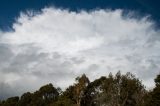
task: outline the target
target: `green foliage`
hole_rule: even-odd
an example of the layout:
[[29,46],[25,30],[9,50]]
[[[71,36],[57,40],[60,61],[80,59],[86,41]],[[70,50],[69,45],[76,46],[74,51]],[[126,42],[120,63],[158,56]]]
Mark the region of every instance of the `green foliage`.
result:
[[81,77],[77,77],[76,79],[77,83],[73,86],[75,86],[74,89],[74,98],[75,96],[77,106],[81,106],[81,99],[84,95],[84,90],[86,89],[90,82],[88,78],[87,78],[85,74],[84,73]]
[[40,97],[46,102],[48,103],[52,101],[55,101],[58,97],[59,94],[56,88],[54,88],[52,84],[48,84],[46,85],[41,87],[39,90]]
[[151,95],[150,99],[148,103],[149,105],[147,106],[151,105],[149,106],[160,106],[160,75],[157,75],[156,79],[155,80],[156,87],[155,87],[151,93]]
[[19,103],[18,101],[18,106],[29,106],[29,105],[31,102],[32,98],[32,94],[29,92],[25,93],[21,96]]
[[18,97],[11,97],[4,101],[0,101],[0,106],[160,106],[160,75],[157,75],[156,79],[155,80],[156,87],[151,91],[147,91],[140,81],[135,76],[130,73],[126,73],[125,75],[122,75],[120,71],[114,76],[110,73],[107,77],[103,76],[98,79],[97,79],[92,82],[91,83],[84,73],[82,76],[76,78],[76,83],[72,85],[69,86],[65,91],[61,91],[61,89],[59,88],[55,88],[51,83],[43,86],[38,90],[33,93],[28,92],[23,94],[20,98]]
[[51,106],[74,106],[75,105],[72,100],[66,97],[63,96],[59,98],[55,103],[51,104]]
[[158,77],[155,79],[156,86],[159,87],[160,85],[160,74],[156,76]]
[[140,106],[140,104],[143,104],[143,99],[145,92],[145,91],[144,87],[139,80],[135,78],[132,74],[128,73],[125,75],[121,75],[121,74],[119,71],[115,76],[114,78],[111,73],[108,77],[101,77],[101,78],[94,81],[90,83],[85,92],[85,96],[83,99],[83,104],[86,106],[99,106],[103,105],[112,106]]
[[17,97],[12,97],[7,99],[3,104],[3,106],[17,106],[18,105],[19,97],[15,96]]
[[33,106],[46,106],[51,103],[56,101],[58,97],[59,94],[57,89],[55,87],[54,88],[52,84],[49,84],[42,86],[39,90],[33,93],[30,104],[28,105]]

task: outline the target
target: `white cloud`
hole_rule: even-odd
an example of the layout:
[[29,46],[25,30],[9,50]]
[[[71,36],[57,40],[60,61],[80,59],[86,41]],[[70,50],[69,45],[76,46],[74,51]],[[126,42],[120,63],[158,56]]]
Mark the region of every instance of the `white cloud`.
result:
[[[5,88],[9,86],[14,89],[17,88],[19,91],[9,93],[9,90],[6,90],[6,96],[20,94],[27,91],[33,91],[42,85],[51,82],[56,86],[64,88],[73,83],[75,77],[83,73],[87,74],[91,80],[99,77],[102,75],[106,75],[110,72],[116,73],[119,69],[124,73],[129,71],[142,79],[144,84],[149,88],[154,86],[153,80],[158,73],[160,68],[160,35],[160,31],[153,28],[154,23],[150,21],[145,17],[141,19],[136,19],[129,16],[123,17],[122,14],[123,10],[117,10],[113,11],[109,10],[95,10],[91,12],[87,12],[83,11],[78,13],[54,8],[44,8],[41,13],[34,13],[30,12],[27,14],[22,14],[13,25],[14,32],[1,32],[0,43],[0,74],[1,77],[0,82]],[[3,92],[3,97],[5,97],[5,91],[0,89],[0,93]]]

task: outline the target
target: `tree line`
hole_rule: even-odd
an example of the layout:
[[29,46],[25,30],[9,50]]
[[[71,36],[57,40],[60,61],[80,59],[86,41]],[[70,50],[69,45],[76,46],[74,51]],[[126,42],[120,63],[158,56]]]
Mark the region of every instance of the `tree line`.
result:
[[152,90],[148,91],[139,79],[129,72],[123,75],[122,75],[120,71],[116,73],[118,74],[112,75],[112,73],[111,73],[107,76],[103,76],[91,82],[89,81],[88,77],[84,74],[76,78],[74,84],[69,86],[65,91],[63,91],[59,88],[54,87],[51,83],[43,86],[38,90],[33,93],[27,92],[20,96],[22,97],[15,96],[17,97],[11,97],[5,100],[1,101],[0,102],[0,106],[160,106],[160,75],[156,75],[158,76],[154,79],[156,87]]

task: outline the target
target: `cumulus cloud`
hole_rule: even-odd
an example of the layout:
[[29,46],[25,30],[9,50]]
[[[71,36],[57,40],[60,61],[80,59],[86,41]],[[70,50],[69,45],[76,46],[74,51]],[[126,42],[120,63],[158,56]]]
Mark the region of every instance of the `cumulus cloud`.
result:
[[10,96],[19,95],[27,91],[33,91],[42,85],[50,82],[57,86],[64,88],[73,83],[75,77],[83,73],[86,73],[88,77],[92,80],[101,76],[106,75],[110,72],[115,73],[121,69],[122,73],[131,72],[141,79],[147,88],[155,86],[153,80],[159,72],[160,66],[160,31],[154,29],[154,23],[145,17],[140,19],[133,18],[129,15],[123,16],[123,10],[94,10],[90,12],[82,11],[78,13],[66,10],[51,8],[44,8],[41,12],[37,13],[32,12],[22,13],[17,20],[17,22],[13,24],[13,31],[7,32],[1,32],[0,41],[0,89],[0,94],[2,94],[0,98],[4,98]]

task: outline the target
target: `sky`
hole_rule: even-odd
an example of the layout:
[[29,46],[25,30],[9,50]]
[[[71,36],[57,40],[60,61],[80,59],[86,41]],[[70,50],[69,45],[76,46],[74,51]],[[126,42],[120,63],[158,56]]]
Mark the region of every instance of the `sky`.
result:
[[1,0],[0,3],[0,100],[12,96],[20,95],[28,91],[33,92],[43,85],[51,82],[56,87],[60,87],[63,89],[74,83],[74,79],[78,76],[84,73],[88,76],[91,81],[102,76],[107,76],[111,71],[114,75],[119,70],[123,73],[130,72],[140,79],[147,89],[150,89],[154,87],[154,79],[160,72],[160,35],[159,24],[160,20],[159,5],[160,4],[158,0],[86,0],[27,0],[22,2],[22,0]]

